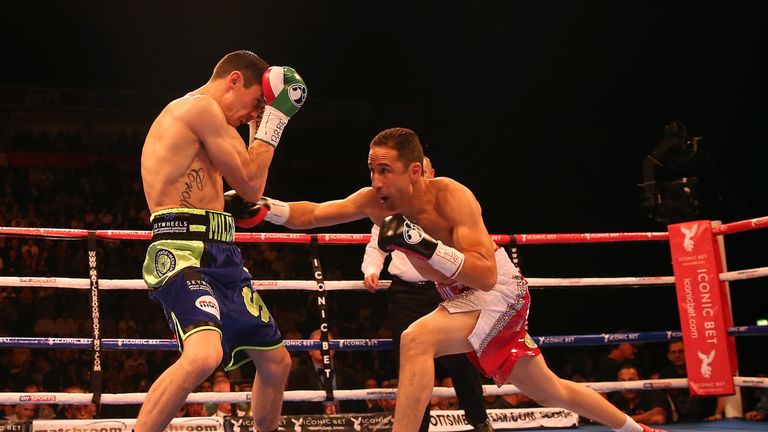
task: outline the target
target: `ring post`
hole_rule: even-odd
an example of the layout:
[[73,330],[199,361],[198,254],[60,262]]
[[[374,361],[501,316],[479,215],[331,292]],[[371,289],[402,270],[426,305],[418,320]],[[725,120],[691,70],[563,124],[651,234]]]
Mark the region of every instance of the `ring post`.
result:
[[319,258],[318,240],[316,235],[312,235],[309,247],[310,249],[310,259],[312,263],[313,270],[313,274],[317,287],[317,303],[320,314],[320,339],[322,363],[323,370],[322,371],[321,383],[326,393],[326,401],[330,402],[334,401],[333,387],[334,375],[333,367],[331,361],[329,337],[329,326],[327,312],[326,295],[325,284],[321,264]]
[[97,268],[97,248],[96,241],[97,239],[95,231],[88,231],[87,241],[89,270],[91,310],[93,327],[93,364],[90,385],[91,394],[93,394],[92,401],[100,412],[101,406],[102,381],[101,354],[100,321],[99,300],[98,289],[99,291],[99,282]]

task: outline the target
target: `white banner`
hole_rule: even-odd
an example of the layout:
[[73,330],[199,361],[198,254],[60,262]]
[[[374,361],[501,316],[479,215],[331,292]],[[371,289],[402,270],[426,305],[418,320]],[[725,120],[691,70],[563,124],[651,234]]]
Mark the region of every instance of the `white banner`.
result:
[[[91,420],[34,420],[32,423],[32,432],[130,432],[134,426],[137,419],[93,419]],[[164,432],[223,432],[223,418],[219,417],[184,417],[180,418],[174,418],[170,424],[164,430]]]
[[[495,430],[508,429],[545,428],[569,428],[578,426],[578,415],[571,411],[555,408],[530,408],[526,409],[487,409],[488,415]],[[94,419],[92,420],[33,420],[31,432],[130,432],[135,424],[136,419]],[[174,418],[164,432],[224,432],[224,419],[220,417],[190,417],[188,418]],[[463,410],[445,410],[430,412],[430,432],[447,432],[472,430],[471,426],[466,422]],[[356,416],[348,414],[327,417],[351,418]],[[243,419],[235,419],[233,426],[239,426]],[[380,415],[384,417],[386,413],[364,415],[367,417]],[[293,429],[299,426],[309,426],[297,423]],[[354,423],[361,423],[359,419]],[[350,424],[349,429],[354,429]],[[389,417],[391,422],[391,413]]]
[[[526,408],[524,409],[488,409],[487,413],[494,429],[498,430],[505,429],[550,428],[562,428],[577,427],[579,418],[577,414],[567,410],[556,408]],[[430,432],[448,432],[472,430],[472,426],[467,423],[462,410],[438,410],[430,412]]]

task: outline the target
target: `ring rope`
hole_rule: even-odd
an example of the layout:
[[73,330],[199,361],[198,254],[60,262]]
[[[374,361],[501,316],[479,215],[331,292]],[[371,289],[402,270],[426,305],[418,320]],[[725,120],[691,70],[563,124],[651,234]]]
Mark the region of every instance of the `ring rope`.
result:
[[[0,348],[28,348],[87,349],[91,347],[93,342],[91,338],[26,337],[0,337]],[[102,349],[123,350],[178,350],[178,346],[175,340],[171,339],[101,339],[101,345]],[[330,341],[330,350],[359,351],[393,349],[392,339],[347,339]],[[300,339],[289,339],[284,341],[285,347],[290,351],[305,351],[321,349],[321,342],[316,340]]]
[[[634,343],[663,342],[683,339],[680,330],[673,330],[649,332],[579,335],[531,336],[540,347],[567,346],[588,346],[611,345],[619,343]],[[92,346],[92,338],[25,337],[0,337],[0,348],[68,348],[88,349]],[[173,339],[101,339],[101,348],[114,350],[139,349],[175,350],[179,348]],[[392,339],[342,339],[330,341],[330,349],[342,351],[356,351],[392,349]],[[290,351],[304,351],[322,349],[321,341],[304,339],[289,339],[284,341],[286,348]],[[768,335],[768,326],[739,326],[728,328],[728,335],[733,336],[763,336]]]
[[[578,383],[599,392],[607,392],[629,390],[653,390],[687,388],[689,381],[685,378],[672,379]],[[22,400],[26,403],[35,404],[55,403],[60,404],[91,404],[91,395],[87,393],[0,393],[0,404],[14,404]],[[251,392],[201,392],[189,394],[186,403],[230,403],[250,401]],[[343,390],[334,390],[334,396],[336,400],[392,399],[396,398],[396,388],[375,388],[373,389]],[[325,390],[292,390],[284,392],[284,401],[290,402],[301,401],[324,401],[326,397]],[[147,393],[105,394],[102,397],[101,403],[113,405],[130,404],[142,404]],[[509,383],[500,387],[493,385],[483,385],[483,396],[504,395],[521,393],[517,387]],[[734,377],[734,385],[741,387],[751,387],[768,388],[768,377]],[[451,387],[433,387],[432,397],[456,397],[455,389]]]
[[[668,232],[621,232],[617,233],[571,233],[549,234],[495,234],[491,236],[496,243],[502,245],[509,244],[513,237],[518,244],[589,243],[619,242],[628,241],[661,241],[668,240]],[[370,238],[370,234],[315,234],[291,233],[236,233],[235,242],[271,242],[309,244],[314,236],[319,244],[366,244]],[[0,227],[0,235],[46,237],[65,239],[84,239],[88,237],[88,230],[77,229],[6,227]],[[724,235],[768,227],[768,216],[733,222],[713,227],[713,233],[717,235]],[[127,230],[95,230],[96,238],[104,239],[125,240],[151,240],[151,231]]]
[[[648,277],[618,277],[596,278],[526,278],[529,288],[537,289],[542,287],[563,288],[574,286],[608,286],[635,287],[650,285],[669,285],[674,284],[674,276],[650,276]],[[46,287],[80,289],[91,289],[91,280],[87,278],[31,277],[0,276],[0,286],[15,287],[27,286],[34,287]],[[252,285],[255,289],[266,290],[278,289],[283,290],[300,290],[317,291],[317,285],[316,281],[292,280],[253,280]],[[146,284],[140,279],[99,279],[99,290],[148,290]],[[720,273],[720,280],[726,282],[768,277],[768,266]],[[361,281],[325,281],[325,290],[365,290]],[[379,289],[387,289],[392,281],[382,280],[379,284]]]

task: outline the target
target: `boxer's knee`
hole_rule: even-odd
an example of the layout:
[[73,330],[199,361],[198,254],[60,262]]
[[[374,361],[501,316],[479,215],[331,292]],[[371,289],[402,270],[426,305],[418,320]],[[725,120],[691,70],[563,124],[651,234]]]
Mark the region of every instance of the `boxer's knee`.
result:
[[427,332],[423,326],[416,325],[412,325],[401,334],[400,347],[401,357],[408,357],[424,355],[434,356],[434,338]]
[[265,379],[267,378],[272,382],[285,382],[290,372],[291,362],[291,358],[289,352],[283,346],[277,349],[265,352],[265,358],[260,362],[256,363],[258,369],[265,374]]
[[190,336],[184,343],[182,354],[178,362],[180,366],[188,372],[190,377],[199,377],[203,379],[213,373],[216,368],[220,365],[223,357],[223,351],[220,342],[220,333],[212,331],[202,331],[197,334]]
[[223,355],[221,349],[212,349],[209,351],[200,351],[192,353],[191,352],[186,355],[182,354],[180,361],[194,374],[198,374],[203,377],[206,377],[213,373],[215,370],[221,363]]

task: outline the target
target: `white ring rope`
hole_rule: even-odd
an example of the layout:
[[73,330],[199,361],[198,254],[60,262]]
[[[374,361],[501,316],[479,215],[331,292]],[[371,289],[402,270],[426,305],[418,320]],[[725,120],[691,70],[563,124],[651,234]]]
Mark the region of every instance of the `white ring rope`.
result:
[[[607,392],[627,390],[661,390],[687,388],[689,382],[685,377],[675,379],[626,381],[618,382],[599,382],[579,383],[600,392]],[[0,393],[0,404],[15,404],[21,401],[32,404],[54,403],[59,404],[91,404],[91,393]],[[249,392],[202,392],[189,394],[186,403],[231,403],[249,401],[251,396]],[[396,388],[379,388],[378,389],[334,390],[334,396],[336,400],[390,399],[396,398]],[[110,405],[141,404],[146,397],[146,393],[126,393],[124,394],[102,394],[101,403]],[[317,391],[294,390],[284,392],[284,400],[289,402],[304,401],[325,401],[326,391]],[[734,385],[742,387],[755,387],[768,388],[768,377],[734,377]],[[516,394],[521,392],[516,386],[508,384],[500,387],[493,385],[483,385],[484,396]],[[435,387],[431,396],[444,398],[457,396],[453,387]]]
[[[591,286],[633,286],[674,284],[674,276],[652,276],[646,277],[577,278],[526,278],[530,288],[545,287]],[[1,276],[0,281],[0,286],[13,287],[29,286],[34,287],[46,287],[84,289],[90,289],[90,279],[84,278],[36,277],[21,277]],[[317,291],[317,285],[315,281],[292,280],[254,280],[252,284],[254,288],[262,290],[302,290]],[[147,290],[146,284],[141,279],[99,279],[99,290]],[[768,277],[768,267],[754,268],[720,273],[720,280],[725,282],[758,278]],[[325,281],[325,290],[331,291],[342,290],[363,290],[362,281]],[[391,281],[381,280],[378,289],[387,289]]]

